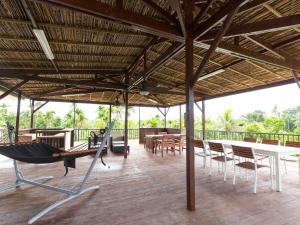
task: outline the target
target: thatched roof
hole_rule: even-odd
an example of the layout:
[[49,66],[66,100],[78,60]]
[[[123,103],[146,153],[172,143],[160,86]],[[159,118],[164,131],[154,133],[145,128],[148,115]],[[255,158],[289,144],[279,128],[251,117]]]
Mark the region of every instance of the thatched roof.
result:
[[[44,30],[55,57],[54,64],[47,59],[32,31],[34,25],[19,0],[1,0],[0,5],[0,86],[12,87],[24,79],[30,80],[21,87],[23,95],[33,99],[73,100],[85,102],[98,102],[112,104],[124,88],[125,77],[128,73],[130,86],[129,105],[174,105],[184,103],[185,63],[184,48],[178,48],[176,40],[153,34],[133,25],[118,21],[113,21],[109,18],[62,5],[54,1],[47,1],[27,0],[28,8],[38,28]],[[205,69],[205,75],[222,69],[215,75],[197,82],[195,89],[195,95],[197,100],[205,99],[294,82],[289,69],[299,71],[300,67],[297,63],[300,58],[300,28],[297,28],[300,23],[300,0],[285,0],[263,1],[251,0],[249,4],[259,2],[263,3],[247,10],[241,7],[217,52],[210,60]],[[177,19],[167,0],[153,1],[164,13],[160,12],[147,1],[141,0],[123,0],[123,9],[139,16],[148,18],[161,24],[170,24]],[[194,65],[196,70],[207,50],[201,43],[209,44],[220,27],[218,25],[205,35],[201,36],[194,49]],[[217,0],[210,6],[207,14],[199,22],[199,27],[220,10],[229,1]],[[143,74],[148,76],[148,81],[152,88],[150,96],[144,97],[139,94],[141,81],[134,85]],[[174,45],[177,53],[152,70],[152,66]],[[106,4],[119,10],[115,0],[94,0],[95,4]],[[195,15],[203,9],[208,1],[196,1]],[[147,59],[147,73],[144,73],[143,53],[146,48]],[[59,73],[55,73],[55,66],[59,69]],[[268,22],[276,28],[267,26]],[[256,25],[253,32],[251,25]],[[176,28],[174,33],[179,26],[176,22]],[[251,52],[244,52],[245,49]]]

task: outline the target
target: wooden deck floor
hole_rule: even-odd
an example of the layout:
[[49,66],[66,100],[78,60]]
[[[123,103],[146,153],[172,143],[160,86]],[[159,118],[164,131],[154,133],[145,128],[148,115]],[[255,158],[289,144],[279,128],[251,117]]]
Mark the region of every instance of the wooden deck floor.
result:
[[[131,153],[126,161],[120,156],[109,155],[106,159],[111,168],[106,169],[99,163],[90,180],[89,184],[100,184],[100,190],[83,196],[51,212],[35,224],[59,225],[66,224],[82,225],[97,224],[126,224],[130,225],[139,224],[151,225],[158,224],[201,224],[205,225],[214,224],[224,224],[237,225],[258,224],[283,225],[300,224],[300,186],[297,181],[296,163],[290,163],[288,169],[290,174],[283,177],[283,192],[279,193],[271,190],[268,178],[268,170],[260,171],[259,176],[258,191],[256,195],[252,194],[252,177],[248,183],[244,178],[238,179],[235,188],[232,184],[232,174],[229,174],[227,183],[222,182],[222,176],[218,171],[215,163],[212,177],[208,176],[208,171],[202,168],[202,158],[196,156],[196,194],[197,210],[193,212],[186,211],[185,182],[185,155],[178,156],[169,155],[163,158],[144,152],[143,147],[131,142]],[[0,225],[26,224],[28,219],[50,204],[62,198],[61,195],[35,187],[24,186],[18,190],[11,191],[0,194]],[[33,165],[21,164],[25,175],[30,178],[42,175],[56,175],[55,179],[47,182],[49,184],[58,184],[63,187],[73,186],[77,184],[88,165],[90,158],[85,158],[78,161],[76,170],[72,170],[67,177],[63,178],[64,169],[62,164],[42,165]],[[2,159],[0,173],[0,185],[14,181],[13,170],[10,162],[6,163]]]

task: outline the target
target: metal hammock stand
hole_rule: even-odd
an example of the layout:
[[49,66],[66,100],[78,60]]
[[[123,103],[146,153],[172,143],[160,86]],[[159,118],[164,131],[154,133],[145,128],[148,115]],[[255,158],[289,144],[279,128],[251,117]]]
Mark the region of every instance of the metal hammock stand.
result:
[[[86,183],[90,176],[90,175],[94,168],[100,155],[102,162],[102,150],[104,149],[105,145],[109,139],[113,125],[111,122],[106,130],[106,131],[102,142],[97,150],[92,151],[86,150],[91,153],[95,154],[94,158],[89,167],[78,188],[69,189],[65,189],[58,187],[44,184],[37,182],[40,180],[45,180],[53,178],[52,176],[44,176],[31,180],[25,179],[19,167],[18,168],[17,160],[13,157],[13,162],[16,178],[16,183],[11,185],[7,185],[4,187],[0,188],[0,193],[11,189],[20,187],[21,185],[28,184],[36,186],[50,190],[56,192],[61,193],[66,195],[66,198],[56,202],[43,210],[34,216],[30,220],[29,218],[28,224],[31,224],[38,220],[52,210],[75,198],[76,198],[85,193],[94,190],[99,189],[99,186],[85,187]],[[60,159],[56,161],[61,161],[66,158],[75,158],[82,157],[82,151],[78,152],[78,151],[71,152],[65,151],[60,152],[52,154],[53,158]],[[9,135],[10,142],[12,143],[12,135],[13,127],[8,125]],[[18,145],[19,148],[22,148],[22,145]],[[89,154],[85,153],[84,156]]]

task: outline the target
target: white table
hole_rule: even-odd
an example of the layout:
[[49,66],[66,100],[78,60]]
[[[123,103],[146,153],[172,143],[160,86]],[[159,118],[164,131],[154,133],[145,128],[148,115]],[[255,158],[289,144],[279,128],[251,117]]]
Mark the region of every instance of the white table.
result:
[[251,147],[254,151],[255,153],[262,154],[272,157],[275,159],[276,184],[276,191],[282,191],[281,179],[280,164],[280,159],[283,156],[299,154],[298,166],[299,180],[300,183],[300,148],[295,147],[279,146],[271,145],[267,144],[253,143],[240,141],[226,140],[207,140],[206,142],[211,141],[209,142],[214,142],[223,144],[224,148],[233,148],[230,146],[234,145],[247,147]]

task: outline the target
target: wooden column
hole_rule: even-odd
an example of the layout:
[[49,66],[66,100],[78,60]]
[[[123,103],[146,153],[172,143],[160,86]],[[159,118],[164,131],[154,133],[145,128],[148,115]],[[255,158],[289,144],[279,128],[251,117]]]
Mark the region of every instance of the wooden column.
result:
[[15,142],[16,142],[20,141],[18,140],[19,128],[20,116],[21,100],[21,91],[18,91],[18,95],[17,110],[16,118],[15,133]]
[[205,122],[205,117],[206,119],[205,110],[205,99],[203,99],[202,102],[202,137],[204,141],[206,138],[206,134],[205,129],[206,131]]
[[112,121],[112,105],[110,105],[109,108],[109,123],[113,122]]
[[164,128],[168,127],[167,126],[167,121],[166,118],[167,120],[166,116],[167,118],[166,108],[164,108]]
[[73,127],[75,130],[76,126],[75,128],[76,124],[76,103],[73,103]]
[[30,126],[31,130],[34,126],[34,100],[31,100],[31,106],[30,104],[31,111]]
[[[125,93],[125,97],[124,95],[125,99],[124,98],[125,102],[125,132],[124,137],[125,135],[125,139],[124,148],[125,146],[124,154],[124,158],[127,158],[128,150],[127,152],[128,146],[128,88],[126,88]],[[129,80],[129,78],[128,73],[125,77],[125,81],[126,85],[128,84]]]
[[181,108],[181,103],[179,106],[179,115],[180,113],[179,118],[179,122],[180,134],[182,130],[182,118],[181,113],[182,115]]
[[186,81],[185,85],[186,101],[186,176],[187,190],[186,188],[187,194],[187,209],[191,211],[195,211],[195,176],[194,153],[194,93],[192,85],[193,75],[194,75],[193,70],[193,35],[192,31],[193,13],[193,0],[184,0],[185,18],[185,23],[187,31],[185,38],[185,61]]
[[140,105],[139,107],[139,117],[138,126],[140,130]]

